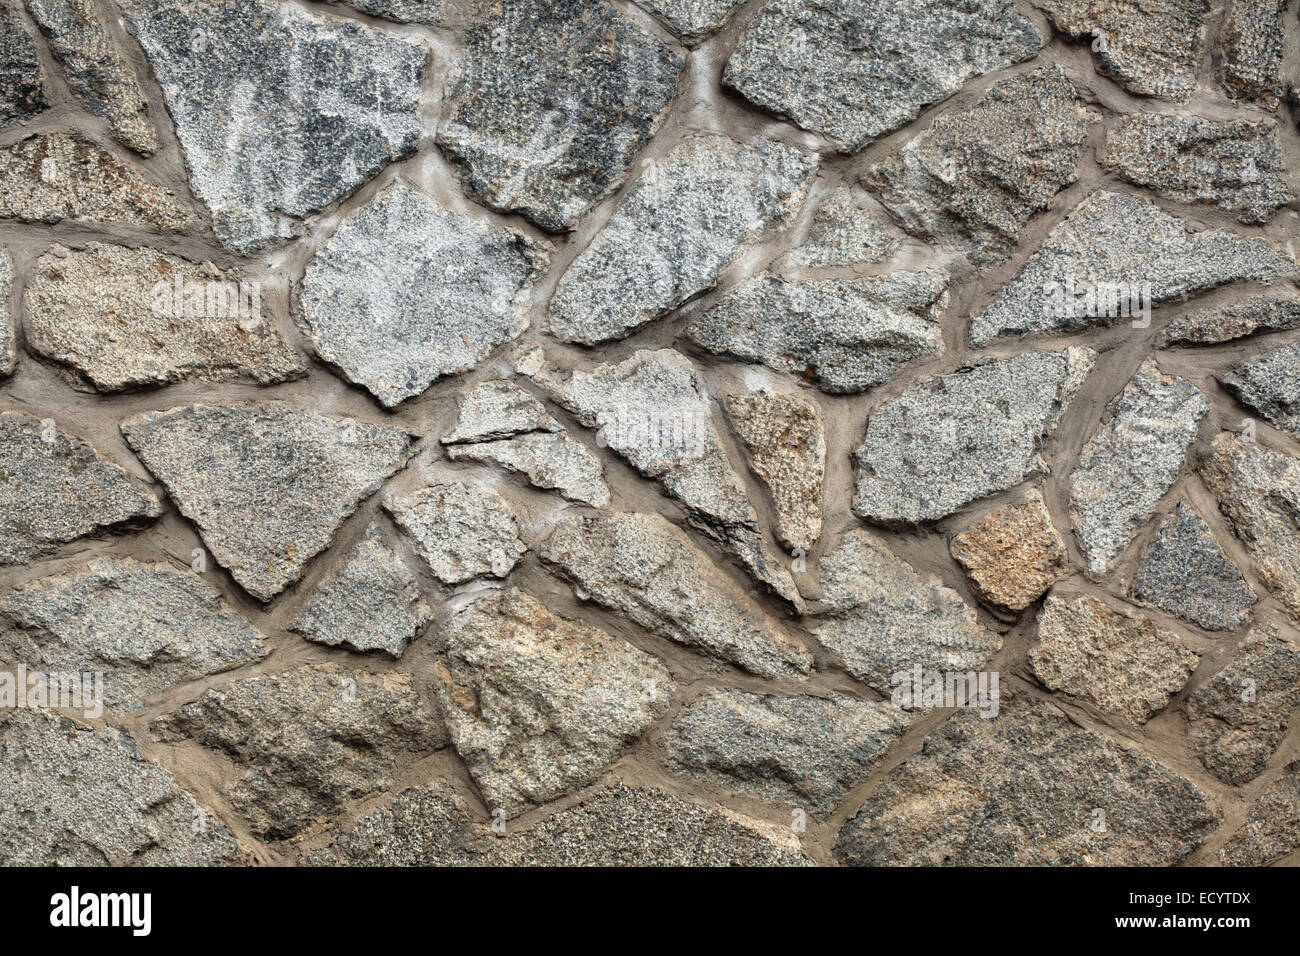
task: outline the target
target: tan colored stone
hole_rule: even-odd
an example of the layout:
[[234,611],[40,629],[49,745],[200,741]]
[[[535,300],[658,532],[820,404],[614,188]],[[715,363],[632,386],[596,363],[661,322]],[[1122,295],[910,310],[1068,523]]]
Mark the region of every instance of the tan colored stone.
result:
[[978,595],[987,602],[1010,611],[1022,611],[1044,594],[1050,586],[1068,572],[1068,562],[1065,542],[1052,523],[1041,494],[1035,489],[1023,504],[1011,505],[994,512],[953,539],[950,545],[951,554],[963,567]]

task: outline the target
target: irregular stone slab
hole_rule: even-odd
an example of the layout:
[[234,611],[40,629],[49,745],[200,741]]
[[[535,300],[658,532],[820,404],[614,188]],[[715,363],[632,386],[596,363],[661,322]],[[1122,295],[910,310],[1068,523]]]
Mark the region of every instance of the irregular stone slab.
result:
[[11,296],[14,273],[12,259],[6,250],[0,248],[0,378],[10,375],[15,371],[17,364],[16,323],[8,304]]
[[1011,505],[993,512],[951,540],[950,549],[953,557],[961,564],[978,596],[997,607],[1016,612],[1022,611],[1044,594],[1054,583],[1069,572],[1068,555],[1063,537],[1055,528],[1040,491],[1032,489],[1023,504]]
[[296,222],[347,196],[391,162],[413,154],[418,140],[420,99],[428,51],[420,44],[379,32],[355,22],[328,19],[283,3],[252,0],[233,5],[221,0],[124,0],[122,7],[162,89],[185,156],[194,193],[210,208],[215,234],[229,248],[244,255],[293,234]]
[[947,98],[971,78],[1031,57],[1044,43],[1031,22],[1006,0],[887,0],[881,4],[857,0],[773,0],[750,23],[725,69],[721,82],[753,103],[831,139],[841,150],[856,151],[880,135],[914,120],[922,108]]
[[1253,628],[1225,668],[1188,697],[1187,712],[1195,752],[1208,771],[1228,784],[1240,785],[1257,777],[1283,740],[1300,701],[1300,645],[1272,625]]
[[491,808],[514,815],[529,805],[546,802],[591,783],[617,760],[624,749],[665,713],[672,698],[671,674],[656,658],[590,625],[557,617],[532,597],[512,589],[509,593],[480,599],[447,622],[446,664],[438,664],[439,694],[453,743]]
[[145,524],[163,513],[157,496],[129,478],[124,470],[106,459],[85,441],[60,429],[54,419],[40,419],[16,412],[0,412],[0,565],[21,564],[53,553],[59,546],[85,537],[124,530]]
[[1218,309],[1198,311],[1181,316],[1173,321],[1161,335],[1160,346],[1217,344],[1248,336],[1258,332],[1281,331],[1300,328],[1300,298],[1261,294]]
[[305,272],[301,302],[303,323],[320,357],[340,369],[347,379],[368,389],[387,408],[424,392],[437,378],[474,368],[496,347],[519,336],[528,326],[532,283],[546,264],[547,248],[515,231],[449,210],[419,191],[398,181],[344,222],[313,259]]
[[1294,343],[1265,352],[1219,376],[1221,382],[1236,398],[1274,424],[1291,432],[1300,433],[1300,370],[1295,366],[1300,355],[1300,344]]
[[22,21],[16,9],[7,4],[0,8],[0,126],[16,121],[24,121],[37,114],[49,104],[45,94],[44,74],[33,37]]
[[700,348],[760,363],[776,370],[796,374],[831,393],[854,393],[887,382],[909,361],[936,356],[944,349],[939,321],[948,306],[947,279],[943,273],[930,271],[848,279],[834,279],[793,282],[768,273],[743,282],[689,325],[686,333]]
[[623,337],[713,287],[722,269],[765,228],[797,211],[817,159],[767,139],[745,146],[721,134],[697,134],[677,145],[666,157],[655,162],[628,192],[607,223],[562,277],[548,309],[550,332],[563,341],[592,345]]
[[440,581],[451,585],[460,584],[481,576],[506,577],[529,547],[520,539],[517,519],[508,501],[489,488],[448,480],[436,482],[409,495],[390,500],[384,507],[415,542],[418,550]]
[[763,389],[755,393],[726,396],[726,407],[731,423],[747,452],[751,469],[765,484],[775,505],[777,537],[787,549],[808,551],[819,537],[822,529],[822,496],[825,473],[826,447],[824,424],[815,404],[795,393]]
[[159,149],[158,135],[148,114],[148,103],[133,70],[108,36],[91,0],[25,0],[27,9],[48,40],[52,51],[63,67],[71,86],[89,110],[106,119],[115,139],[137,152],[147,156]]
[[392,672],[380,676],[325,665],[275,675],[251,677],[205,693],[201,698],[151,722],[153,735],[166,742],[193,741],[230,759],[241,769],[238,779],[224,781],[227,798],[256,834],[273,840],[293,836],[324,815],[338,812],[347,802],[392,785],[399,761],[414,760],[446,745],[446,731],[441,719],[424,705],[409,675]]
[[79,136],[60,133],[34,134],[0,151],[0,218],[51,224],[63,221],[88,224],[120,223],[165,232],[175,232],[192,223],[192,216],[172,193],[128,167],[108,151]]
[[1210,204],[1236,214],[1243,223],[1263,223],[1292,198],[1285,181],[1286,168],[1280,154],[1276,124],[1210,120],[1184,113],[1170,114],[1137,113],[1123,118],[1107,137],[1103,164],[1118,171],[1129,182],[1152,189],[1162,196],[1190,205]]
[[381,17],[404,23],[418,23],[433,26],[443,26],[449,24],[453,18],[454,0],[324,0],[327,2],[350,6],[370,15]]
[[1209,403],[1191,381],[1161,374],[1153,359],[1145,360],[1125,389],[1106,406],[1105,420],[1084,446],[1071,479],[1070,509],[1076,538],[1088,563],[1088,573],[1096,577],[1107,572],[1154,513],[1155,507],[1180,475]]
[[1281,70],[1284,48],[1283,16],[1286,5],[1285,0],[1228,0],[1228,10],[1219,42],[1217,62],[1220,81],[1232,98],[1253,102],[1264,109],[1275,110],[1284,91],[1281,76]]
[[860,191],[842,188],[830,194],[815,211],[811,230],[806,240],[788,254],[783,261],[795,266],[831,268],[882,262],[889,258],[898,247],[898,241],[889,230],[884,219],[860,204]]
[[1146,551],[1132,588],[1133,598],[1209,630],[1232,630],[1245,623],[1257,597],[1240,571],[1227,557],[1204,520],[1187,505],[1180,503],[1175,514],[1167,518]]
[[815,815],[824,819],[853,787],[865,780],[910,723],[910,716],[891,703],[863,701],[839,694],[824,698],[805,695],[784,697],[723,690],[708,692],[684,710],[673,725],[667,741],[672,771],[709,777],[722,785],[775,802],[811,808]]
[[524,215],[547,230],[568,230],[593,204],[613,192],[625,180],[634,159],[663,121],[684,61],[682,57],[610,5],[524,0],[512,3],[480,2],[474,8],[474,21],[465,34],[466,49],[458,80],[448,93],[448,111],[437,132],[437,142],[459,172],[466,191],[487,206]]
[[980,625],[974,610],[954,591],[932,576],[922,576],[887,549],[881,541],[867,532],[856,529],[846,533],[839,546],[817,563],[823,598],[821,609],[823,620],[813,631],[821,643],[839,656],[854,677],[888,697],[903,675],[919,664],[924,672],[982,671],[1002,646],[1000,636]]
[[359,652],[381,651],[395,658],[400,657],[415,634],[432,619],[432,612],[421,598],[417,578],[388,543],[378,525],[370,524],[361,540],[338,568],[320,582],[290,628],[312,641],[330,646],[343,646]]
[[688,646],[762,676],[802,678],[810,671],[812,656],[746,596],[693,545],[685,533],[658,515],[623,513],[590,517],[572,517],[562,522],[537,552],[555,573],[570,583],[578,596],[618,612],[660,637]]
[[0,632],[0,655],[48,672],[102,673],[105,705],[136,710],[150,697],[185,682],[260,661],[270,654],[263,635],[223,600],[216,588],[195,574],[161,563],[143,563],[130,558],[104,558],[14,589],[0,601],[0,608],[25,630]]
[[1057,192],[1075,182],[1090,119],[1065,72],[1052,64],[998,83],[971,108],[941,116],[925,131],[869,170],[863,181],[915,236],[963,249],[975,262],[1000,262],[1010,254],[1031,216],[1046,209]]
[[512,382],[498,380],[483,383],[467,391],[460,399],[456,424],[441,439],[443,445],[490,441],[532,432],[562,432],[562,426],[547,410],[540,400]]
[[211,554],[249,594],[267,602],[300,576],[307,562],[330,544],[339,525],[409,458],[416,436],[401,428],[326,417],[283,402],[212,406],[196,404],[145,413],[122,423],[122,434],[146,466],[165,486],[182,514],[195,523]]
[[1087,348],[1072,348],[1061,351],[1030,353],[1005,360],[988,359],[952,374],[926,378],[906,390],[902,395],[878,406],[869,420],[864,441],[854,453],[856,472],[855,514],[874,522],[913,524],[938,520],[989,494],[1007,489],[1047,470],[1040,451],[1091,369],[1097,355]]
[[30,351],[72,368],[100,391],[113,392],[142,387],[156,387],[186,380],[223,381],[246,379],[267,385],[307,374],[306,359],[290,347],[263,313],[258,285],[155,250],[90,243],[80,252],[57,246],[40,258],[29,277],[25,294],[26,340]]
[[687,43],[695,43],[716,32],[737,8],[743,4],[744,0],[640,0],[639,5],[667,23],[670,28]]
[[0,864],[7,866],[196,866],[237,865],[245,862],[244,854],[228,830],[163,768],[143,758],[132,739],[114,728],[86,729],[67,719],[42,712],[0,708],[0,789],[6,796],[0,807]]
[[1219,863],[1232,866],[1261,866],[1287,855],[1300,846],[1300,760],[1284,768],[1281,777],[1260,796],[1253,806],[1245,823],[1219,852]]

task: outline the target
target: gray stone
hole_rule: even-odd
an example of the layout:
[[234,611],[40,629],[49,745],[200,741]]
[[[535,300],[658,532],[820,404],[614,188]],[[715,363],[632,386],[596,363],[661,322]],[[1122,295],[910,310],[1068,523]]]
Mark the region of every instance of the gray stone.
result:
[[745,0],[638,0],[640,5],[666,23],[679,36],[688,43],[697,42],[714,33],[724,24],[734,11],[743,4]]
[[1014,612],[1022,611],[1044,594],[1053,583],[1069,573],[1068,554],[1064,540],[1053,524],[1041,493],[1033,488],[1023,504],[1013,505],[995,511],[952,539],[949,550],[961,565],[977,594],[992,605]]
[[157,496],[129,478],[123,469],[109,461],[83,440],[60,429],[54,419],[39,419],[15,411],[0,413],[0,565],[20,564],[54,553],[59,546],[85,537],[120,531],[147,523],[163,512]]
[[452,617],[446,627],[446,664],[438,664],[439,694],[453,743],[490,806],[513,816],[530,804],[543,803],[587,785],[611,766],[626,748],[666,712],[672,697],[671,674],[659,660],[592,626],[558,617],[535,599],[512,588],[510,593],[482,598]]
[[1271,423],[1294,433],[1300,433],[1300,371],[1297,367],[1297,360],[1300,355],[1300,344],[1292,343],[1263,353],[1235,367],[1219,377],[1223,384],[1240,402],[1256,411]]
[[16,8],[7,3],[0,7],[0,127],[16,121],[24,121],[36,115],[48,105],[45,90],[45,78],[33,37],[24,25]]
[[[1105,309],[1125,287],[1155,307],[1232,282],[1250,280],[1268,281],[1296,274],[1296,262],[1258,238],[1247,238],[1221,229],[1191,233],[1187,223],[1137,196],[1099,190],[1088,197],[1050,233],[1040,248],[982,310],[971,317],[970,343],[978,348],[1007,335],[1072,332],[1117,321],[1122,308]],[[1075,284],[1077,299],[1069,300],[1069,284]]]
[[1076,537],[1093,577],[1107,572],[1154,513],[1155,508],[1180,475],[1209,404],[1203,394],[1188,380],[1161,374],[1153,359],[1146,359],[1122,392],[1106,406],[1105,419],[1083,448],[1071,478],[1070,509]]
[[265,385],[306,375],[307,361],[287,344],[263,311],[257,284],[154,250],[90,243],[80,252],[57,246],[40,258],[29,275],[25,294],[26,340],[30,351],[71,368],[101,391],[113,392],[142,387],[155,387],[188,380],[208,381],[251,380]]
[[831,139],[841,150],[856,151],[880,135],[914,120],[922,108],[947,98],[972,78],[1031,57],[1044,43],[1031,22],[1006,0],[887,0],[877,3],[855,0],[772,0],[752,19],[723,73],[723,83],[757,105]]
[[999,717],[985,721],[974,713],[958,713],[927,739],[921,751],[890,774],[841,830],[834,850],[837,861],[848,865],[1049,866],[1062,865],[1169,866],[1186,859],[1219,824],[1208,797],[1195,784],[1136,751],[1126,750],[1102,735],[1074,724],[1057,706],[1031,698],[1010,700],[1005,694]]
[[1210,345],[1230,341],[1260,332],[1283,331],[1300,328],[1300,299],[1293,296],[1259,295],[1216,309],[1198,311],[1181,316],[1168,325],[1160,339],[1161,348],[1176,345]]
[[807,650],[770,618],[700,551],[681,530],[658,515],[623,513],[590,517],[574,517],[564,520],[537,552],[553,571],[572,584],[576,595],[618,612],[660,637],[688,646],[762,676],[800,678],[807,674],[813,661]]
[[911,722],[907,714],[891,703],[864,701],[838,694],[827,697],[758,695],[739,691],[709,691],[685,709],[673,725],[667,743],[672,771],[709,777],[725,786],[778,803],[810,808],[817,817],[826,817],[851,789],[864,781]]
[[796,374],[831,393],[857,392],[889,381],[908,361],[933,357],[944,350],[940,322],[948,303],[946,275],[938,272],[904,272],[854,279],[830,279],[793,282],[771,274],[760,275],[741,284],[688,326],[687,334],[699,346],[711,352],[759,362],[778,371]]
[[7,250],[0,249],[0,378],[10,375],[15,371],[17,365],[16,322],[9,307],[14,277],[12,260]]
[[317,253],[305,272],[301,302],[303,323],[320,357],[340,369],[347,379],[366,388],[387,408],[424,392],[437,378],[471,369],[486,358],[494,348],[519,336],[528,326],[532,282],[545,266],[547,248],[516,231],[451,211],[410,186],[398,182],[346,220]]
[[456,0],[324,0],[326,2],[350,6],[365,13],[403,23],[415,23],[433,26],[447,26],[453,18]]
[[389,500],[384,506],[416,544],[418,551],[440,581],[452,585],[464,583],[478,577],[506,577],[529,547],[519,538],[518,522],[509,502],[490,488],[449,480],[439,480],[408,495]]
[[418,140],[420,99],[428,51],[418,43],[386,34],[355,22],[325,18],[292,5],[254,0],[233,4],[217,0],[124,0],[122,7],[160,85],[185,156],[194,193],[210,208],[216,236],[230,249],[247,255],[276,239],[291,236],[298,221],[347,196],[391,162],[413,154]]
[[682,57],[609,4],[520,0],[506,4],[481,0],[474,7],[474,21],[465,34],[465,52],[458,79],[448,94],[448,111],[438,130],[437,142],[457,169],[469,194],[495,209],[520,213],[550,231],[568,229],[596,202],[613,192],[626,177],[634,159],[663,121],[683,63]]
[[292,625],[292,630],[317,643],[333,646],[344,646],[359,652],[381,651],[395,658],[401,656],[411,639],[432,617],[432,612],[421,599],[417,578],[385,539],[379,525],[371,524],[360,541],[339,567],[319,583]]
[[211,554],[249,594],[267,602],[300,576],[307,562],[330,545],[339,525],[396,470],[406,463],[415,437],[400,427],[362,423],[348,418],[329,418],[283,402],[212,406],[197,404],[144,413],[121,424],[128,444],[166,488],[182,514],[194,522]]
[[976,262],[998,262],[1008,257],[1030,217],[1046,209],[1059,191],[1077,180],[1077,166],[1082,154],[1090,120],[1064,70],[1052,64],[998,83],[970,109],[942,115],[926,130],[869,170],[863,180],[909,231],[922,238],[962,249]]
[[797,211],[817,160],[792,148],[766,139],[744,146],[719,133],[692,135],[650,166],[623,199],[607,223],[563,275],[548,310],[550,332],[561,340],[591,345],[623,337],[715,286],[720,271],[762,230]]
[[912,524],[937,520],[984,496],[1012,487],[1048,469],[1040,451],[1093,366],[1096,356],[1090,349],[1072,348],[1061,351],[1029,353],[1005,360],[989,359],[955,373],[923,379],[898,397],[878,405],[869,420],[864,441],[853,454],[857,470],[853,511],[862,518],[888,524]]
[[864,207],[859,197],[860,191],[842,187],[831,194],[816,208],[808,238],[788,254],[782,261],[796,267],[834,268],[882,262],[889,258],[898,247],[898,241],[890,231],[884,218]]
[[1265,109],[1276,109],[1284,91],[1281,74],[1284,51],[1283,15],[1287,4],[1286,0],[1227,0],[1228,11],[1219,41],[1218,56],[1218,75],[1224,87],[1233,98],[1253,103]]
[[507,381],[498,380],[483,383],[469,390],[460,398],[457,421],[441,440],[444,445],[491,441],[533,432],[562,432],[562,426],[546,409],[542,402],[519,386]]
[[1238,866],[1261,866],[1285,856],[1300,846],[1300,760],[1286,766],[1277,781],[1261,794],[1252,807],[1245,823],[1219,852],[1219,860],[1223,865]]
[[880,540],[863,530],[848,531],[837,548],[816,564],[823,595],[821,623],[813,630],[819,642],[839,656],[852,675],[881,694],[890,695],[905,672],[908,676],[918,664],[924,672],[980,672],[1001,648],[1001,637],[981,625],[973,609],[954,591],[932,576],[923,576],[893,554]]

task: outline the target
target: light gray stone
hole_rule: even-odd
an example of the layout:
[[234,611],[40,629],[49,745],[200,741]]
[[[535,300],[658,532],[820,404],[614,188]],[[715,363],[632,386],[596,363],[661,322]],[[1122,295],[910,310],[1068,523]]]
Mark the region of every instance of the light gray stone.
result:
[[1281,75],[1285,43],[1283,21],[1287,0],[1227,0],[1227,12],[1219,42],[1217,63],[1220,81],[1231,96],[1269,110],[1276,109],[1284,91]]
[[490,441],[533,432],[562,432],[562,426],[547,410],[541,401],[519,386],[507,381],[498,380],[483,383],[469,390],[460,397],[457,419],[453,427],[440,439],[444,445]]
[[1188,313],[1176,319],[1167,326],[1160,339],[1161,348],[1176,345],[1210,345],[1234,340],[1259,332],[1282,331],[1300,328],[1300,299],[1294,296],[1258,295],[1221,308]]
[[410,494],[392,499],[384,505],[397,522],[416,543],[418,551],[440,581],[454,586],[484,575],[504,579],[529,547],[520,539],[517,519],[508,501],[491,489],[450,480],[440,480]]
[[1232,866],[1262,866],[1290,853],[1300,846],[1300,760],[1286,766],[1279,779],[1260,795],[1251,809],[1245,823],[1219,852],[1219,863]]
[[889,230],[886,219],[862,205],[860,189],[840,188],[828,196],[815,210],[808,238],[788,254],[782,261],[796,267],[834,268],[883,262],[891,256],[898,247],[898,241]]
[[45,89],[45,78],[33,36],[27,29],[14,6],[7,4],[0,6],[0,126],[27,120],[41,112],[48,104]]
[[350,6],[365,13],[403,23],[415,23],[433,26],[445,26],[450,24],[455,17],[456,0],[324,0],[327,2]]
[[14,276],[12,259],[7,250],[0,249],[0,378],[10,375],[15,371],[17,364],[16,322],[9,306]]
[[1300,356],[1300,344],[1292,343],[1263,353],[1235,367],[1219,377],[1223,384],[1240,402],[1256,411],[1271,423],[1294,433],[1300,433],[1300,371],[1297,367],[1297,361]]
[[697,42],[714,33],[726,22],[733,12],[743,4],[745,0],[638,0],[640,5],[666,23],[679,36],[688,43]]
[[1069,573],[1068,553],[1063,538],[1054,526],[1041,493],[1033,488],[1023,504],[1011,505],[993,512],[953,538],[950,545],[952,555],[961,565],[979,596],[996,607],[1013,612],[1023,611],[1039,598],[1059,579]]

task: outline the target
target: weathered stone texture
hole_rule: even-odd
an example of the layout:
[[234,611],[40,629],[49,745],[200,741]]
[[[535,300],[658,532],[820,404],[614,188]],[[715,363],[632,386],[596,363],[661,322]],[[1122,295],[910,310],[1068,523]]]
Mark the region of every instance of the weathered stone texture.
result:
[[640,5],[668,24],[675,33],[687,42],[696,42],[717,31],[727,20],[733,12],[743,4],[744,0],[641,0]]
[[16,334],[17,324],[9,306],[14,278],[13,260],[6,250],[0,249],[0,379],[10,375],[15,371],[17,364],[17,349]]
[[48,106],[45,90],[45,79],[33,37],[21,20],[16,7],[6,4],[0,7],[0,126],[29,119]]
[[1022,611],[1039,598],[1054,582],[1068,573],[1068,555],[1064,540],[1053,524],[1040,491],[1033,489],[1023,504],[1008,506],[990,514],[952,539],[950,549],[953,556],[962,566],[980,597],[997,607],[1012,611]]
[[1263,353],[1239,365],[1220,377],[1227,389],[1243,403],[1279,427],[1300,434],[1300,371],[1297,367],[1297,359],[1300,354],[1300,344],[1293,343]]
[[418,551],[440,581],[454,586],[482,576],[505,578],[528,548],[520,538],[517,519],[508,501],[491,489],[450,480],[439,481],[412,493],[389,501],[385,506],[397,522],[415,542]]
[[893,254],[899,243],[887,227],[887,218],[865,208],[860,197],[860,190],[841,188],[827,196],[814,212],[811,229],[806,240],[789,253],[783,262],[796,267],[835,268],[883,262]]
[[1259,295],[1216,309],[1196,311],[1179,317],[1169,324],[1161,336],[1161,347],[1176,345],[1213,345],[1245,337],[1258,332],[1285,331],[1300,327],[1300,299],[1293,296]]
[[1275,109],[1283,93],[1281,70],[1284,52],[1283,18],[1286,6],[1285,0],[1228,0],[1227,11],[1219,46],[1219,78],[1231,97],[1256,104],[1263,109]]
[[1219,852],[1219,861],[1225,864],[1236,866],[1261,866],[1290,853],[1300,846],[1300,760],[1285,767],[1281,777],[1260,796],[1251,810],[1245,823]]

